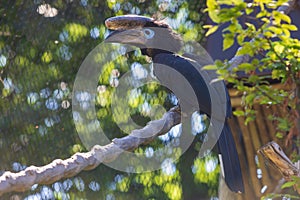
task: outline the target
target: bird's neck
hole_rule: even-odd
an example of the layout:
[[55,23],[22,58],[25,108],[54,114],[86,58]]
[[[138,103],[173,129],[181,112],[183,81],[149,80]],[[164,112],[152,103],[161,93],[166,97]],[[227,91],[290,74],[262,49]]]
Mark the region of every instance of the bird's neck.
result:
[[145,49],[141,49],[142,54],[145,55],[149,56],[149,57],[153,58],[157,55],[162,53],[166,53],[173,54],[175,53],[166,50],[151,48],[143,48]]

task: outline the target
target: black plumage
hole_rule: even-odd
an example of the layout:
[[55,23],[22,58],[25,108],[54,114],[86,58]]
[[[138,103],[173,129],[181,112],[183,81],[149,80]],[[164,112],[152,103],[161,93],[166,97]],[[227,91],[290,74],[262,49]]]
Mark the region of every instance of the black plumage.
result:
[[[158,53],[153,56],[154,68],[154,72],[155,76],[159,79],[161,83],[170,86],[174,85],[174,87],[179,88],[173,83],[177,80],[172,80],[172,78],[166,78],[166,75],[162,75],[159,73],[161,65],[156,65],[159,64],[165,65],[171,67],[177,71],[185,77],[191,85],[196,95],[198,101],[198,105],[191,105],[186,107],[190,108],[194,108],[199,105],[200,111],[206,114],[210,117],[211,113],[211,101],[208,89],[206,84],[202,76],[197,71],[192,63],[196,61],[187,60],[186,58],[170,53]],[[238,156],[231,130],[228,124],[227,120],[225,120],[223,130],[217,142],[218,149],[220,154],[222,155],[222,159],[224,170],[225,181],[231,190],[237,192],[244,192],[243,182],[241,170]],[[230,118],[232,114],[231,109],[231,105],[229,96],[227,91],[227,104],[226,117]],[[180,98],[180,102],[184,101],[185,105],[194,103],[190,101],[189,97],[182,94]],[[191,113],[197,110],[190,110]],[[171,90],[174,88],[170,88]]]
[[[110,29],[116,30],[106,38],[106,42],[115,42],[134,45],[140,48],[143,54],[151,57],[153,61],[154,75],[164,84],[175,88],[168,88],[176,90],[179,94],[179,101],[190,109],[187,113],[191,113],[199,109],[210,117],[212,113],[211,109],[212,105],[212,101],[210,93],[204,78],[195,67],[202,67],[201,61],[195,56],[191,55],[187,57],[180,56],[176,54],[180,49],[182,44],[180,36],[173,31],[166,23],[156,21],[150,18],[135,16],[121,16],[113,18],[109,18],[106,22],[106,26]],[[225,111],[224,115],[225,119],[222,131],[217,143],[218,149],[221,155],[224,171],[225,181],[230,189],[235,192],[244,192],[243,180],[237,152],[231,130],[226,119],[232,117],[232,110],[229,95],[224,82],[213,87],[215,94],[222,98],[219,102],[224,105]],[[185,95],[185,86],[180,86],[178,91],[178,84],[181,84],[176,77],[172,77],[172,74],[166,74],[168,73],[164,66],[170,67],[180,73],[188,82],[195,93],[197,99],[191,99],[190,96]],[[224,90],[225,94],[218,94],[219,89]],[[155,27],[163,28],[157,31]],[[158,46],[162,46],[162,48],[155,48]]]

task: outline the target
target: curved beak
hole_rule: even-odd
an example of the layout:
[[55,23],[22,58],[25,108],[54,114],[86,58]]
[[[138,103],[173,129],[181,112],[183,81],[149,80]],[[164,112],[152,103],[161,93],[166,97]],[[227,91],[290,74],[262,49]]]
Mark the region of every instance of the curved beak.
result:
[[105,39],[104,41],[110,43],[118,43],[136,45],[145,45],[146,41],[144,34],[141,29],[130,29],[126,30],[115,30],[110,33]]

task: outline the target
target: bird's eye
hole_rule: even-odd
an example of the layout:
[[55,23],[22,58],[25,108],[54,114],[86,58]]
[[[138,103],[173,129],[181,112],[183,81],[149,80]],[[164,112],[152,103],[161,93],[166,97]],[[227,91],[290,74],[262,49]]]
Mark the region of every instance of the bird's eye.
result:
[[154,38],[152,37],[156,34],[155,33],[153,30],[149,29],[144,29],[143,31],[146,38],[149,39]]

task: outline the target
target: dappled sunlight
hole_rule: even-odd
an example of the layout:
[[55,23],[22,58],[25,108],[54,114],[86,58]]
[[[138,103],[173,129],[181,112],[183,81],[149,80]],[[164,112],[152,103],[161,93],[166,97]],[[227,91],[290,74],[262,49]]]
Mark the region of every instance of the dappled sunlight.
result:
[[[73,1],[55,1],[48,3],[38,0],[28,3],[21,1],[17,4],[9,1],[4,3],[3,16],[5,20],[0,32],[0,88],[2,95],[0,99],[1,118],[0,125],[1,174],[4,170],[19,171],[30,165],[42,166],[57,158],[64,159],[77,152],[86,152],[95,144],[103,145],[110,143],[112,138],[125,136],[135,129],[144,127],[150,120],[160,119],[166,111],[180,102],[168,89],[155,82],[149,58],[144,56],[139,49],[127,46],[111,45],[94,54],[91,60],[87,65],[89,70],[84,72],[80,89],[75,91],[74,81],[82,63],[86,57],[109,33],[104,24],[104,20],[112,15],[129,14],[139,14],[156,17],[166,21],[183,36],[184,40],[194,40],[200,38],[201,26],[193,23],[199,22],[199,10],[193,11],[186,1],[147,1],[143,0],[133,1],[118,1],[114,0],[100,1],[87,0]],[[180,145],[185,142],[183,138],[190,132],[183,132],[181,124],[176,126],[151,143],[136,149],[134,152],[145,156],[145,161],[154,159],[162,169],[150,173],[132,174],[136,169],[143,170],[143,166],[139,166],[134,162],[122,173],[104,166],[99,166],[95,170],[81,173],[77,176],[48,185],[34,185],[28,193],[16,194],[19,199],[33,200],[48,199],[103,199],[107,200],[122,199],[166,199],[179,200],[184,198],[183,184],[196,188],[193,180],[184,180],[180,179],[190,172],[190,164],[179,159],[185,150]],[[195,113],[192,126],[194,136],[208,128],[202,121],[206,118]],[[215,173],[218,168],[212,159],[202,166],[195,161],[195,177],[199,176],[199,170]],[[130,88],[114,101],[113,96],[119,90],[126,87]],[[93,90],[84,90],[92,78],[96,80]],[[86,145],[78,133],[82,131],[91,146]],[[94,137],[102,130],[109,139]],[[192,156],[185,154],[186,159]],[[96,109],[91,112],[91,107]],[[212,183],[205,182],[208,186]]]
[[168,175],[173,175],[176,171],[176,167],[172,160],[173,159],[165,159],[162,163],[161,165],[162,173]]
[[204,158],[199,158],[195,159],[194,164],[192,167],[192,171],[194,175],[194,179],[196,182],[203,183],[207,184],[210,188],[208,192],[209,192],[210,195],[217,195],[217,191],[219,179],[220,167],[218,163],[218,159],[217,157],[212,155],[209,155]]
[[84,191],[85,187],[85,184],[82,178],[78,177],[77,177],[73,180],[75,187],[78,189],[76,190],[83,191]]
[[0,67],[5,67],[6,63],[7,63],[7,59],[6,56],[5,56],[1,54],[0,57]]
[[72,42],[77,42],[81,39],[85,37],[88,33],[88,30],[86,26],[76,23],[70,23],[65,26],[64,31],[66,31],[68,34],[67,41]]
[[54,17],[58,14],[58,10],[55,8],[50,6],[52,5],[49,4],[41,4],[43,5],[39,5],[37,9],[37,11],[39,14],[44,16],[45,17]]
[[203,132],[204,131],[206,127],[204,121],[205,120],[207,119],[206,115],[201,115],[197,112],[193,113],[191,121],[192,123],[192,132],[195,136],[196,135]]
[[62,45],[59,49],[59,53],[62,59],[66,60],[67,61],[71,59],[72,57],[72,52],[70,52],[69,46],[65,45]]
[[169,142],[173,139],[175,138],[179,138],[181,135],[182,129],[182,125],[180,124],[178,125],[177,125],[173,127],[172,128],[169,132],[165,134],[158,137],[161,140],[165,142]]
[[100,184],[99,183],[95,181],[91,181],[89,185],[89,188],[93,191],[95,192],[100,190]]
[[21,164],[22,163],[14,162],[12,165],[12,169],[16,172],[18,172],[25,169],[27,167]]
[[99,37],[100,35],[100,31],[98,27],[95,27],[91,29],[90,32],[90,36],[95,39]]
[[168,199],[177,200],[182,199],[182,188],[180,182],[180,177],[178,172],[176,169],[175,164],[173,168],[169,166],[166,168],[171,169],[171,173],[166,174],[163,168],[160,172],[144,173],[139,175],[135,178],[135,182],[139,184],[142,184],[142,191],[143,189],[145,195],[149,197],[154,196],[156,196],[156,192],[158,188],[158,187],[162,187],[164,192],[168,198]]

